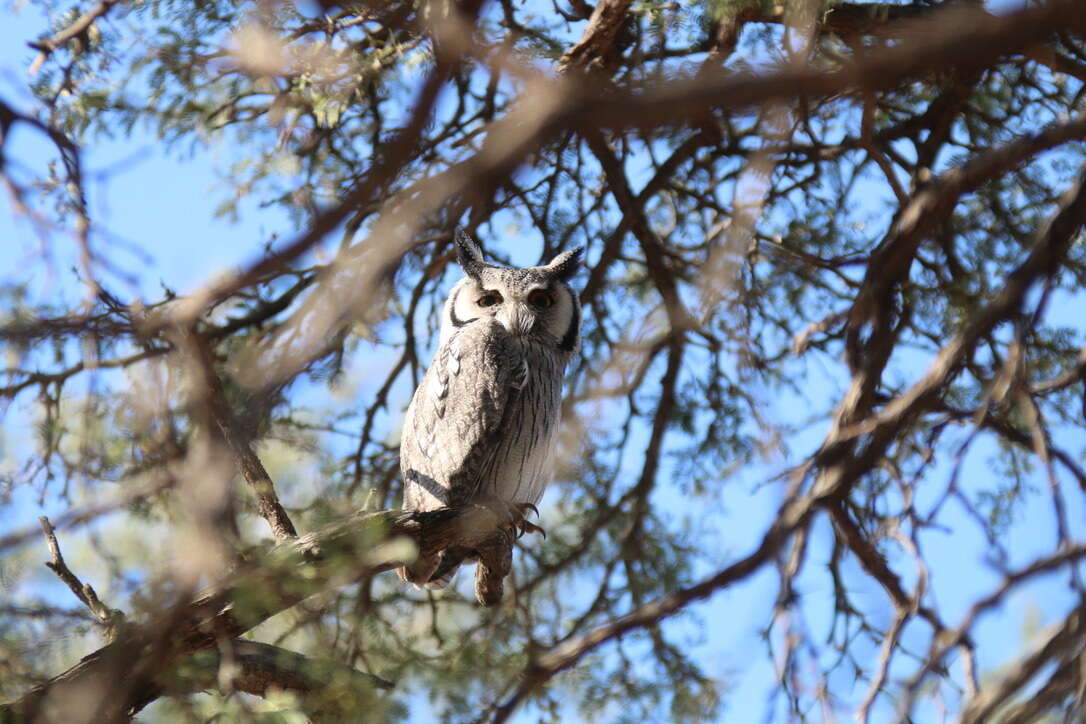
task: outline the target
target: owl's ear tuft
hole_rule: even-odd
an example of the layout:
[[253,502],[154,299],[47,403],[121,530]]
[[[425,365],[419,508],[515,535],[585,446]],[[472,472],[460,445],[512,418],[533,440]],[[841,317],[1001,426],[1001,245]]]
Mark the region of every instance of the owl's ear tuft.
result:
[[563,281],[567,280],[580,269],[584,247],[579,247],[574,249],[564,252],[555,257],[544,269],[548,273]]
[[479,281],[482,270],[489,265],[484,261],[480,250],[476,242],[463,229],[457,228],[454,233],[454,239],[457,246],[458,262],[465,273],[474,280]]

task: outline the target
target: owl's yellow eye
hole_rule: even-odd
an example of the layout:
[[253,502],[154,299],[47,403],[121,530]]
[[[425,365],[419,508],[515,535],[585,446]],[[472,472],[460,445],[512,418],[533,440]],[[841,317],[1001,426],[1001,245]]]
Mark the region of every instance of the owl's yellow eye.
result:
[[529,304],[536,308],[541,310],[549,308],[553,303],[553,298],[551,294],[543,290],[534,290],[529,294],[528,299]]
[[502,298],[500,294],[492,291],[488,291],[478,298],[476,304],[481,307],[487,307],[492,306],[501,302]]

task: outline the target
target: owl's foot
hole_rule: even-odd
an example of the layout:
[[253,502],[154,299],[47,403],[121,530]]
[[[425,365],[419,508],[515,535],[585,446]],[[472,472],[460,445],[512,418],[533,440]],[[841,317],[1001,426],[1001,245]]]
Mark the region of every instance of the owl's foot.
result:
[[429,582],[434,575],[443,557],[439,554],[419,558],[413,562],[397,569],[397,574],[401,580],[412,583],[418,587],[422,587]]
[[475,579],[475,591],[476,597],[480,604],[490,607],[500,604],[504,590],[504,578],[510,573],[512,558],[512,545],[507,542],[497,542],[492,545],[482,547],[476,551],[478,558]]
[[531,502],[511,503],[492,495],[474,501],[488,508],[496,514],[508,520],[499,527],[499,535],[476,550],[475,555],[478,561],[475,580],[475,591],[477,600],[484,606],[494,606],[501,602],[504,589],[504,579],[511,569],[512,551],[515,541],[527,533],[540,533],[546,535],[544,529],[528,521],[526,517],[529,512],[539,515],[538,509]]

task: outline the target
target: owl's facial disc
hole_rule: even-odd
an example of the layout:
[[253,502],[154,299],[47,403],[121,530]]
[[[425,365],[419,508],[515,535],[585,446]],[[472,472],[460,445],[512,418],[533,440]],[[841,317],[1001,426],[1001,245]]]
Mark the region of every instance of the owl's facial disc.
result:
[[494,319],[513,336],[531,338],[535,341],[568,353],[573,352],[578,345],[580,327],[580,311],[576,297],[566,282],[580,267],[584,249],[573,249],[559,254],[547,265],[524,268],[507,268],[487,263],[473,240],[458,230],[456,238],[458,260],[466,275],[456,286],[446,304],[447,324],[442,326],[442,343],[458,328],[487,317]]

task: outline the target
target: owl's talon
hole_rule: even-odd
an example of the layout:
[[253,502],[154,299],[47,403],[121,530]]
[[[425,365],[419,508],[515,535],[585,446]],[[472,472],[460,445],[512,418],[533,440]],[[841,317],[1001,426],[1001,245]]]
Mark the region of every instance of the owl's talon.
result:
[[530,511],[539,516],[538,508],[534,504],[527,502],[513,503],[489,496],[475,500],[477,504],[486,506],[497,514],[504,514],[510,520],[500,526],[502,531],[512,533],[514,542],[529,533],[539,533],[546,537],[545,529],[528,521],[525,516]]
[[517,532],[517,539],[528,533],[540,533],[546,538],[545,530],[541,527],[530,522],[526,519],[526,515],[529,510],[539,517],[539,511],[535,505],[527,502],[511,504],[510,508],[514,513],[514,520],[513,524]]
[[546,531],[541,527],[522,519],[518,525],[519,534],[518,538],[527,533],[539,533],[546,539]]

